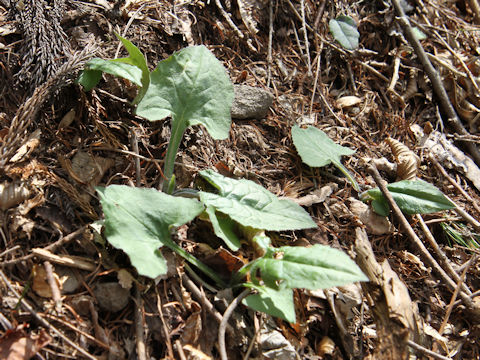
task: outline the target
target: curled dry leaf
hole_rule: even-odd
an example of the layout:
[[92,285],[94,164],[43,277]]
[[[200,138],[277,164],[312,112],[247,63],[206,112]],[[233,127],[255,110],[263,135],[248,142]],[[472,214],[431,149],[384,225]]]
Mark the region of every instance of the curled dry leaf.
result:
[[323,357],[326,355],[333,355],[333,354],[335,350],[335,343],[330,337],[326,336],[324,336],[318,344],[317,347],[317,355],[321,357]]
[[14,182],[11,183],[6,181],[0,184],[0,209],[4,211],[21,203],[28,198],[31,194],[29,190],[24,183]]
[[395,158],[397,162],[397,177],[401,180],[415,180],[418,168],[420,164],[420,158],[404,144],[392,138],[389,137],[385,140],[390,147]]

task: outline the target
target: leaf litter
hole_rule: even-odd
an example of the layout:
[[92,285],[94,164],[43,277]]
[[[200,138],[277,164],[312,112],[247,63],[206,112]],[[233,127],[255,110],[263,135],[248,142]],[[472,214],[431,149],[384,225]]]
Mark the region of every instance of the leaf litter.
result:
[[[439,71],[448,96],[468,132],[453,129],[435,99],[431,80],[403,32],[393,7],[387,4],[286,2],[205,2],[178,3],[138,1],[118,2],[65,2],[63,28],[74,52],[94,38],[94,46],[68,60],[58,76],[35,90],[14,77],[22,70],[21,17],[16,16],[17,31],[12,32],[6,2],[0,0],[0,105],[2,185],[5,202],[2,211],[0,305],[0,352],[4,353],[9,333],[16,349],[6,353],[13,359],[37,356],[60,358],[80,353],[86,358],[124,358],[135,352],[139,358],[220,358],[216,342],[218,321],[226,306],[215,299],[212,284],[188,269],[180,259],[172,262],[177,270],[152,282],[136,273],[124,253],[113,248],[85,228],[102,213],[92,186],[118,184],[157,188],[162,180],[162,167],[169,135],[169,120],[152,124],[134,115],[132,83],[104,76],[97,89],[87,94],[71,83],[88,57],[114,58],[118,42],[110,29],[116,28],[145,54],[150,64],[155,64],[188,45],[204,44],[223,62],[233,83],[267,90],[275,96],[267,116],[233,122],[228,140],[215,141],[203,130],[185,132],[177,159],[177,181],[190,186],[202,170],[215,168],[225,176],[253,180],[281,198],[297,199],[316,221],[317,229],[289,231],[271,237],[275,247],[327,245],[345,250],[372,280],[362,284],[361,304],[352,303],[347,311],[341,311],[342,289],[325,293],[324,299],[304,290],[295,290],[296,323],[290,323],[237,306],[227,337],[228,359],[249,358],[376,358],[387,349],[400,359],[410,346],[419,355],[427,348],[444,357],[478,358],[480,329],[474,320],[479,308],[477,249],[452,241],[443,228],[465,228],[464,238],[478,236],[478,160],[465,144],[478,145],[478,25],[479,14],[470,5],[430,2],[402,5],[417,30],[429,36],[420,42]],[[434,184],[472,218],[468,220],[455,210],[421,216],[449,265],[444,264],[417,218],[409,218],[411,226],[444,268],[451,283],[431,269],[427,259],[409,244],[409,237],[395,216],[379,226],[362,210],[349,211],[358,194],[335,166],[310,168],[297,155],[290,132],[297,119],[306,119],[339,146],[356,151],[341,160],[363,191],[377,187],[368,170],[366,159],[386,159],[405,167],[397,177],[416,177]],[[74,293],[62,293],[62,311],[57,313],[53,297],[39,298],[29,280],[32,269],[46,267],[38,249],[48,248],[49,262],[82,259],[97,266],[81,270],[65,261],[62,266],[71,267],[82,285]],[[172,236],[187,252],[198,255],[202,243],[212,248],[209,264],[241,259],[246,262],[254,259],[254,249],[245,245],[228,255],[208,224],[194,220]],[[101,284],[118,284],[124,294],[117,312],[99,305],[94,290]],[[351,34],[359,33],[358,45],[346,51],[330,32],[329,20],[346,19]],[[375,260],[362,266],[365,239],[373,249],[366,258]],[[390,149],[384,141],[390,138],[406,146]],[[395,182],[395,174],[382,171],[385,181]],[[333,182],[326,197],[317,192]],[[429,159],[433,155],[450,179]],[[63,118],[74,108],[74,121]],[[83,158],[79,168],[66,167]],[[32,306],[27,308],[13,290]],[[18,331],[20,322],[29,325]],[[24,0],[26,7],[35,2]]]

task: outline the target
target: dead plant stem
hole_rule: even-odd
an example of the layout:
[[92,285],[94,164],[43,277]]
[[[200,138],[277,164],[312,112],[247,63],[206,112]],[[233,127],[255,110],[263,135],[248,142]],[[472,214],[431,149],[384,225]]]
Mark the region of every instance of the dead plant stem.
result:
[[146,349],[144,338],[144,324],[143,307],[143,303],[138,285],[135,285],[135,313],[134,319],[135,317],[135,326],[136,344],[137,356],[138,360],[147,360]]

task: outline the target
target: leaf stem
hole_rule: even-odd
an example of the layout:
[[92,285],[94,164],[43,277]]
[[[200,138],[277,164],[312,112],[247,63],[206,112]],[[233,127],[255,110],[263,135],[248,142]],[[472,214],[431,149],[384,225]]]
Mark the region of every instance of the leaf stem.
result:
[[162,187],[163,192],[168,193],[169,187],[174,171],[174,166],[177,153],[184,133],[186,129],[186,127],[184,123],[184,119],[179,119],[173,113],[171,122],[172,126],[172,130],[170,140],[167,149],[164,166],[164,174],[165,178]]
[[345,167],[342,163],[336,161],[332,161],[332,162],[345,176],[349,181],[353,187],[355,191],[357,191],[359,194],[361,190],[359,185],[352,175]]
[[226,287],[225,282],[210,268],[204,264],[195,257],[187,252],[173,241],[169,241],[165,243],[165,245],[182,257],[190,263],[195,266],[214,281],[219,286],[223,288]]

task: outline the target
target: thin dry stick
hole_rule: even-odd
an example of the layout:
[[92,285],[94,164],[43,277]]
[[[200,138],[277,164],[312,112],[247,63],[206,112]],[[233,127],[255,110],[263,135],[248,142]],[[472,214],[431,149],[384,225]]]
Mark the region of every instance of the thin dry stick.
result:
[[[134,159],[135,168],[136,176],[136,187],[140,187],[141,185],[141,173],[140,160],[138,156],[135,156]],[[137,135],[135,129],[131,129],[131,144],[133,152],[137,155],[139,154],[138,140]]]
[[270,0],[269,3],[269,31],[268,40],[267,61],[267,79],[266,88],[270,87],[271,75],[272,53],[273,29],[273,1],[275,0]]
[[461,208],[452,200],[447,196],[447,197],[455,206],[454,211],[461,217],[466,221],[472,225],[472,228],[473,226],[475,230],[480,232],[480,222],[479,222],[464,210]]
[[317,57],[317,62],[315,74],[315,79],[313,84],[313,88],[311,97],[310,108],[310,116],[313,112],[313,103],[314,103],[317,86],[318,81],[319,77],[321,61],[321,52],[323,49],[323,42],[322,42],[319,49]]
[[[393,212],[408,235],[424,258],[439,275],[446,285],[447,285],[454,291],[457,285],[440,266],[428,251],[416,234],[410,225],[391,195],[379,173],[375,165],[371,164],[369,167],[369,171],[391,208]],[[474,309],[475,307],[469,296],[468,296],[462,292],[460,294],[463,302],[467,307],[469,309]]]
[[[244,34],[240,31],[233,21],[230,16],[224,9],[220,1],[221,0],[215,0],[215,3],[220,12],[224,18],[230,26],[240,39],[244,39],[245,38]],[[257,50],[252,44],[250,39],[249,38],[246,42],[250,50],[257,52]]]
[[20,302],[22,306],[27,311],[44,327],[52,332],[64,341],[69,345],[80,353],[87,358],[93,360],[97,360],[97,358],[90,354],[85,350],[68,338],[62,333],[52,325],[40,316],[28,303],[15,289],[10,282],[1,269],[0,272],[0,276],[9,289]]
[[468,2],[470,7],[474,14],[475,25],[476,24],[480,24],[480,6],[477,0],[469,0]]
[[187,360],[187,358],[183,350],[183,348],[181,342],[178,340],[175,341],[175,346],[180,358],[180,360]]
[[[399,17],[399,21],[404,31],[405,36],[413,48],[430,80],[432,84],[433,90],[439,101],[442,109],[446,115],[454,130],[461,135],[468,135],[467,131],[462,124],[455,111],[450,101],[447,93],[443,85],[441,77],[428,58],[420,42],[416,36],[404,11],[400,4],[400,0],[391,0]],[[464,144],[469,153],[477,164],[480,164],[480,152],[474,143],[464,142]]]
[[47,280],[51,290],[52,294],[52,299],[54,300],[55,304],[55,309],[57,313],[61,313],[62,307],[62,303],[61,294],[59,289],[58,284],[55,278],[52,264],[48,261],[44,261],[44,266],[46,273]]
[[459,192],[473,205],[476,210],[480,213],[480,207],[477,203],[453,178],[449,175],[441,164],[435,159],[434,155],[430,153],[429,156],[430,161],[434,164],[434,165],[441,173]]
[[147,360],[146,349],[144,339],[144,328],[143,307],[143,303],[138,285],[135,288],[135,328],[136,340],[137,358],[140,360]]
[[[59,247],[73,240],[80,234],[84,232],[87,226],[83,226],[83,227],[68,235],[59,239],[55,243],[51,244],[44,248],[46,250],[52,251],[52,252],[58,248]],[[22,257],[14,259],[8,261],[0,262],[0,268],[4,267],[8,265],[13,265],[30,259],[34,257],[36,255],[32,253]]]
[[307,32],[305,16],[305,0],[301,0],[301,7],[302,25],[302,29],[304,37],[304,43],[306,52],[307,60],[308,72],[307,76],[311,76],[312,73],[311,68],[311,62],[309,48],[308,34]]
[[420,352],[424,354],[432,357],[436,359],[443,360],[453,360],[449,357],[446,357],[437,353],[434,352],[416,343],[411,340],[407,340],[407,345]]
[[[159,312],[162,325],[168,353],[170,359],[174,359],[173,349],[170,334],[163,314],[162,303],[159,292],[158,293],[158,288],[159,287],[155,286],[155,290],[157,297],[157,308]],[[165,287],[165,283],[164,281],[164,285]]]
[[455,301],[466,276],[466,274],[471,265],[476,261],[477,257],[477,255],[473,255],[466,265],[457,283],[457,285],[453,294],[450,302],[447,308],[447,310],[444,318],[438,331],[440,335],[442,335],[447,323],[454,306]]
[[[425,222],[420,214],[416,214],[415,216],[424,232],[426,238],[435,252],[439,258],[442,264],[453,279],[454,281],[458,282],[460,279],[460,277],[451,265],[449,260],[442,250],[440,248],[433,235]],[[463,289],[469,296],[472,293],[464,283]]]
[[[213,315],[215,319],[219,324],[222,320],[222,315],[216,310],[214,306],[205,296],[202,292],[190,278],[186,274],[182,274],[181,278],[184,285],[194,296],[206,309],[209,313]],[[235,333],[232,327],[229,324],[226,329],[230,336],[234,336]]]
[[222,360],[229,360],[226,352],[225,339],[225,332],[229,319],[233,313],[235,309],[245,297],[249,295],[251,291],[250,289],[246,289],[240,293],[231,303],[227,308],[224,313],[222,320],[220,323],[218,331],[218,338],[219,350],[220,356]]

